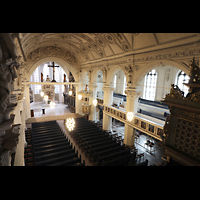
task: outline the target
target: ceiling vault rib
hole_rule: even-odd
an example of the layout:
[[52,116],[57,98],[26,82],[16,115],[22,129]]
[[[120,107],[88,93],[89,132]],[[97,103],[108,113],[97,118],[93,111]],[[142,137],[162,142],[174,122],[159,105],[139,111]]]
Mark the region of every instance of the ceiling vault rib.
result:
[[156,41],[157,45],[159,45],[159,43],[158,39],[156,35],[156,33],[153,33],[154,36]]
[[166,49],[180,47],[184,45],[188,45],[199,42],[199,33],[21,33],[20,42],[24,52],[22,52],[25,59],[31,56],[34,57],[34,53],[49,53],[51,54],[60,52],[60,54],[66,54],[69,58],[73,56],[78,60],[80,65],[84,65],[90,63],[95,63],[124,57],[138,54],[147,53],[153,52]]

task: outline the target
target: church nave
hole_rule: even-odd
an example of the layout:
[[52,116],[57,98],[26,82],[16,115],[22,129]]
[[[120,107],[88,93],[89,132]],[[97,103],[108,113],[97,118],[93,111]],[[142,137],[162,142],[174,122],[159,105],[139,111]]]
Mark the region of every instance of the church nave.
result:
[[[200,71],[199,62],[200,56],[199,33],[0,33],[0,152],[0,166],[25,166],[26,151],[29,145],[38,146],[34,143],[28,143],[31,132],[39,144],[43,146],[43,142],[54,145],[57,149],[61,141],[61,132],[56,133],[53,126],[59,126],[63,131],[63,137],[69,138],[76,150],[74,156],[81,159],[85,166],[137,166],[166,166],[200,166]],[[52,155],[47,155],[46,160],[40,161],[50,165],[62,162],[66,164],[63,146],[61,145],[62,152],[57,153],[54,148]],[[35,126],[43,126],[47,123],[46,131],[50,133],[50,137],[47,142],[48,133],[40,134]],[[52,158],[57,154],[59,158]]]

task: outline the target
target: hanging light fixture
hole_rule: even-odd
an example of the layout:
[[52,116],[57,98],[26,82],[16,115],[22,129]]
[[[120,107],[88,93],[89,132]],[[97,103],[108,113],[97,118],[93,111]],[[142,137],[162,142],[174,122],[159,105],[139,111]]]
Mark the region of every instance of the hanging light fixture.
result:
[[74,118],[69,118],[67,119],[65,124],[68,130],[71,131],[74,129],[75,123]]
[[48,98],[48,95],[46,95],[45,94],[44,99],[47,105]]
[[133,112],[128,112],[127,115],[127,119],[130,123],[133,119]]
[[44,92],[43,91],[40,93],[41,97],[44,97]]
[[79,101],[80,100],[82,99],[82,95],[80,93],[78,96]]
[[71,97],[72,93],[72,88],[71,90],[72,86],[71,84],[69,87],[69,94]]

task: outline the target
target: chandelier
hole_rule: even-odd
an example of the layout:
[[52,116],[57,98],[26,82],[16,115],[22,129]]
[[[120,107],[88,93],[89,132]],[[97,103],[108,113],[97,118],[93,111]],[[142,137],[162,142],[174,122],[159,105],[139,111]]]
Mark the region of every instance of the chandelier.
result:
[[80,99],[81,101],[82,97],[88,98],[93,96],[93,92],[89,90],[88,89],[88,85],[86,84],[85,90],[79,91],[78,94],[79,101]]
[[130,123],[133,119],[133,112],[128,112],[127,115],[127,119]]
[[68,130],[71,131],[74,129],[75,123],[74,118],[69,118],[67,119],[65,124]]

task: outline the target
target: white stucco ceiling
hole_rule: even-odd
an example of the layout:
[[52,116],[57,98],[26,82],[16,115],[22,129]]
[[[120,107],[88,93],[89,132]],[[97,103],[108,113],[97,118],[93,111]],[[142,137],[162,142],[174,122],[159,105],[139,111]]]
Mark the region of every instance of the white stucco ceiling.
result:
[[31,52],[41,48],[52,46],[63,49],[63,51],[69,51],[81,63],[93,61],[104,58],[109,58],[131,54],[135,52],[143,53],[144,52],[162,49],[187,44],[194,43],[199,41],[200,37],[199,33],[20,33],[21,40],[24,52],[27,57]]

